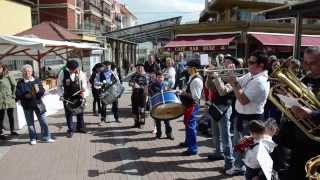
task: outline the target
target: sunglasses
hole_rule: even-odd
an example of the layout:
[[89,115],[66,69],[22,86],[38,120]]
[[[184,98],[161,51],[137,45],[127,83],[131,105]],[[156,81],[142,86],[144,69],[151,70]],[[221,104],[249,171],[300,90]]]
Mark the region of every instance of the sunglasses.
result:
[[252,65],[258,63],[255,61],[250,61],[249,59],[248,64],[248,65]]

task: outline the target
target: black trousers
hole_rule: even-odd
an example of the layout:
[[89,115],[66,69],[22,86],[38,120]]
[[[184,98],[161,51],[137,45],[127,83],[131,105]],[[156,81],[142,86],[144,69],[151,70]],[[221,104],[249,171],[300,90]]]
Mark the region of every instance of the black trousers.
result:
[[13,111],[14,113],[14,108],[9,108],[7,109],[1,109],[0,112],[0,134],[2,134],[3,126],[3,124],[5,112],[6,110],[7,114],[9,121],[11,133],[12,132],[14,131],[14,118]]
[[[163,121],[165,125],[165,132],[167,136],[168,137],[172,135],[172,128],[170,124],[170,121]],[[155,120],[155,123],[157,131],[156,135],[160,137],[161,137],[162,133],[161,128],[161,122],[163,122],[159,120]]]
[[98,98],[94,97],[93,100],[93,112],[96,113],[97,111],[96,110],[96,106],[98,108],[98,112],[101,112],[101,102],[100,98]]
[[[112,103],[112,107],[111,110],[113,114],[116,121],[118,121],[119,117],[119,111],[118,104],[118,100],[116,100],[116,101]],[[107,112],[106,111],[107,104],[106,104],[102,102],[101,113],[101,121],[105,121],[106,119]]]
[[83,112],[79,114],[75,115],[77,119],[76,127],[74,125],[73,118],[74,114],[66,108],[66,106],[64,102],[65,115],[67,123],[68,128],[68,132],[74,132],[76,128],[76,131],[77,130],[81,130],[85,128],[84,118],[84,114]]
[[134,89],[131,97],[132,107],[132,113],[136,116],[135,119],[135,125],[139,125],[144,123],[143,122],[139,122],[139,116],[140,110],[145,108],[146,106],[146,93],[145,95],[143,89]]

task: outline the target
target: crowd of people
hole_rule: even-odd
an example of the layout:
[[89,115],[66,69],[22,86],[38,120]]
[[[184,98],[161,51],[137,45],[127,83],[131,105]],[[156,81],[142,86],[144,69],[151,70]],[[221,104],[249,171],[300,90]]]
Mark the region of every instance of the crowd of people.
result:
[[[200,103],[203,93],[207,112],[210,116],[209,127],[212,131],[212,139],[215,146],[213,153],[208,156],[209,161],[224,160],[224,168],[223,173],[227,175],[244,175],[247,180],[253,180],[266,179],[266,174],[263,170],[257,157],[262,146],[273,161],[273,167],[271,175],[274,179],[305,179],[304,166],[307,160],[320,153],[320,144],[306,136],[283,112],[268,99],[271,89],[280,82],[273,78],[273,73],[280,67],[288,68],[297,77],[319,98],[320,92],[320,47],[310,47],[305,50],[303,62],[290,58],[283,60],[262,51],[252,53],[245,63],[242,59],[238,59],[228,54],[221,54],[216,57],[216,62],[203,67],[198,56],[187,61],[181,52],[176,59],[166,58],[164,65],[160,65],[155,56],[151,54],[147,62],[135,64],[136,71],[131,77],[129,84],[132,88],[131,105],[134,119],[133,128],[141,128],[145,124],[145,111],[151,111],[150,98],[159,93],[171,90],[175,91],[185,109],[183,115],[185,130],[185,141],[180,143],[179,146],[188,148],[181,155],[190,156],[198,153],[197,139],[198,117],[200,110]],[[44,142],[53,143],[45,116],[46,108],[41,99],[45,92],[40,80],[34,77],[32,66],[26,64],[22,68],[23,78],[16,82],[9,74],[6,65],[0,64],[0,96],[0,139],[6,139],[2,131],[5,111],[7,112],[12,137],[19,135],[14,129],[13,111],[16,100],[21,101],[27,123],[30,140],[30,144],[35,145],[38,139],[34,123],[34,112],[37,116],[41,127],[41,136]],[[89,94],[86,75],[79,69],[79,63],[74,60],[70,60],[59,74],[57,82],[57,91],[63,102],[68,130],[66,135],[71,139],[74,132],[85,133],[84,110],[85,99]],[[107,105],[111,104],[115,121],[120,123],[119,116],[118,100],[121,96],[121,91],[110,103],[102,100],[109,92],[109,88],[116,84],[122,84],[121,76],[114,63],[107,61],[95,65],[89,80],[93,97],[93,113],[101,118],[101,125],[106,122]],[[290,108],[291,113],[300,120],[307,119],[320,121],[320,112],[309,107],[296,105]],[[165,123],[165,134],[168,139],[174,140],[174,132],[169,121],[153,118],[155,127],[155,138],[160,139],[162,135],[161,123]],[[77,118],[76,126],[73,121],[73,115]],[[248,72],[242,71],[245,65]]]

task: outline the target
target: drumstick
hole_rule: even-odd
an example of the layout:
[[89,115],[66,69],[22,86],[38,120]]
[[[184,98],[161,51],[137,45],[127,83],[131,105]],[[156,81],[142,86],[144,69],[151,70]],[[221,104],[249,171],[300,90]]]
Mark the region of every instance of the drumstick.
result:
[[80,90],[76,92],[71,96],[74,96],[80,93],[82,90]]
[[70,101],[63,98],[62,100],[71,104],[75,104],[74,103]]

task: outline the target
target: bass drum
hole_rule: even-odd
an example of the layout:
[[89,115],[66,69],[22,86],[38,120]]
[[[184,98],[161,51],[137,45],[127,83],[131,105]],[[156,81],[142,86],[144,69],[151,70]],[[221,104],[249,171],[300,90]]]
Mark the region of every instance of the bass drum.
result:
[[108,88],[103,92],[101,93],[100,97],[101,101],[105,104],[111,104],[117,100],[119,98],[120,98],[124,91],[125,90],[123,85],[119,82],[117,83],[116,83]]
[[79,114],[84,112],[85,104],[86,100],[81,96],[80,95],[76,95],[66,99],[65,105],[66,109],[70,111],[75,115]]
[[175,91],[168,91],[160,93],[159,93],[151,97],[150,101],[151,105],[151,117],[152,117],[157,120],[171,120],[176,119],[183,115],[185,108],[182,104],[180,100],[175,93]]

